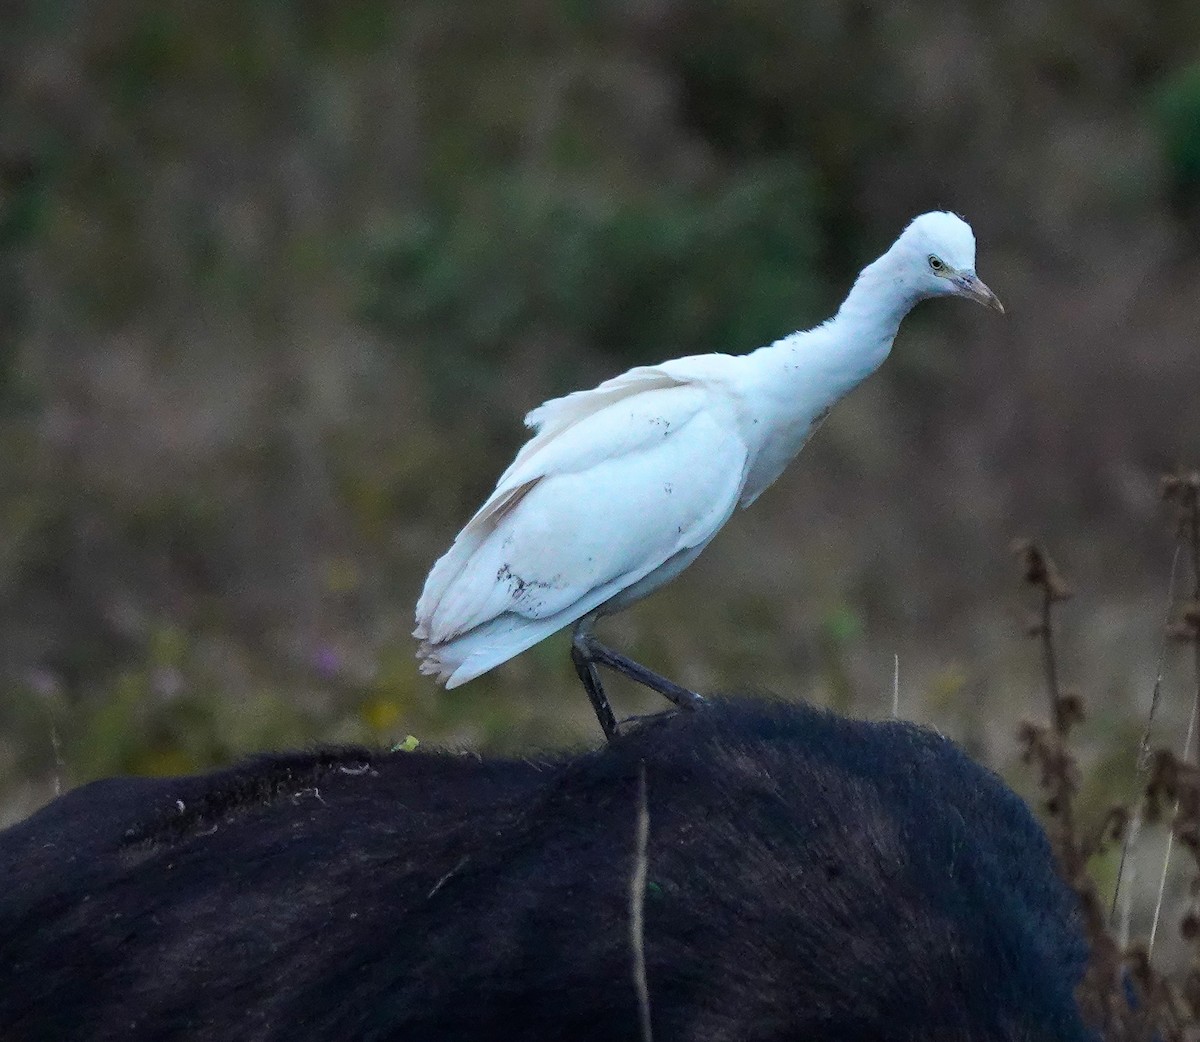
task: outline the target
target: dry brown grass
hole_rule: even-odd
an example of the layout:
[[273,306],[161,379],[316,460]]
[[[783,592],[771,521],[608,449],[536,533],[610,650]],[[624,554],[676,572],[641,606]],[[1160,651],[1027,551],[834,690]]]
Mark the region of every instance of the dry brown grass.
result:
[[[1020,730],[1024,761],[1036,765],[1047,831],[1065,877],[1079,897],[1083,925],[1091,948],[1091,963],[1077,995],[1086,1018],[1109,1040],[1182,1042],[1200,1037],[1200,796],[1200,769],[1192,750],[1200,687],[1200,472],[1176,472],[1161,482],[1162,499],[1172,507],[1179,551],[1190,556],[1191,594],[1176,605],[1169,604],[1165,635],[1191,651],[1194,683],[1192,713],[1182,755],[1160,747],[1147,757],[1148,736],[1138,751],[1139,769],[1148,768],[1143,789],[1127,803],[1113,806],[1096,823],[1088,824],[1078,810],[1079,759],[1072,745],[1072,729],[1085,718],[1083,696],[1061,685],[1056,642],[1055,607],[1072,594],[1043,546],[1028,540],[1016,545],[1026,583],[1038,592],[1038,611],[1027,630],[1039,643],[1048,698],[1049,719],[1047,723],[1024,722]],[[1133,882],[1124,876],[1144,823],[1168,822],[1170,828],[1153,923],[1146,941],[1129,939],[1128,891]],[[1182,966],[1164,967],[1151,958],[1161,913],[1173,838],[1195,863],[1186,908],[1166,913],[1177,924],[1190,953]],[[1116,845],[1122,846],[1118,876],[1110,904],[1104,900],[1088,863]],[[1162,664],[1160,660],[1147,722],[1147,737],[1162,688]],[[1173,600],[1174,566],[1167,601]]]

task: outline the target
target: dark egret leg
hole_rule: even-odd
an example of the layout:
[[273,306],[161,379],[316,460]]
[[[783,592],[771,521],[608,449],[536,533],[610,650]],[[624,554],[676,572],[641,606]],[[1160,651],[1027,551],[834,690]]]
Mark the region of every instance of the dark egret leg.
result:
[[695,709],[705,701],[701,696],[600,643],[591,633],[583,619],[574,627],[572,645],[572,659],[606,736],[610,740],[616,733],[617,725],[606,695],[600,682],[595,666],[603,665],[663,695],[678,707],[690,710]]
[[583,621],[581,620],[576,626],[573,632],[571,655],[577,673],[583,685],[607,740],[611,741],[617,732],[617,724],[612,710],[592,659],[588,657],[584,643],[586,635],[582,633]]

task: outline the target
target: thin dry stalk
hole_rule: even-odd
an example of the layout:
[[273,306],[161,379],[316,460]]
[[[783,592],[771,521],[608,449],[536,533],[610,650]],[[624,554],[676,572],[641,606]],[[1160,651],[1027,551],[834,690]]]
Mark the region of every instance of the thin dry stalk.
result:
[[[1163,863],[1152,922],[1147,945],[1147,959],[1152,955],[1161,913],[1170,861],[1172,854],[1175,829],[1179,817],[1180,801],[1176,798],[1171,815],[1171,828],[1168,832],[1165,846]],[[1191,760],[1197,713],[1197,702],[1194,700],[1185,739],[1182,760],[1186,763]]]
[[892,709],[891,713],[892,719],[899,719],[899,655],[894,653],[893,691],[892,696]]
[[1141,801],[1140,800],[1125,832],[1110,916],[1110,922],[1114,920],[1119,910],[1120,915],[1119,922],[1118,943],[1122,950],[1128,949],[1131,937],[1132,899],[1136,882],[1136,863],[1130,863],[1128,871],[1128,884],[1122,892],[1122,882],[1126,869],[1127,858],[1135,847],[1140,834],[1143,821]]
[[59,797],[62,793],[62,778],[66,770],[65,762],[62,751],[62,743],[56,723],[53,717],[53,711],[51,711],[49,726],[50,730],[50,737],[54,756],[55,768],[53,783],[54,796]]
[[[1161,696],[1171,614],[1174,603],[1174,595],[1181,545],[1177,541],[1170,568],[1156,671],[1145,725],[1139,745],[1135,768],[1139,774],[1144,774],[1149,766],[1151,733]],[[1120,942],[1122,949],[1128,948],[1132,900],[1133,877],[1131,868],[1130,882],[1123,903],[1121,899],[1126,867],[1140,837],[1144,797],[1139,796],[1130,825],[1124,834],[1110,911],[1110,923],[1115,921],[1120,907]]]
[[1191,559],[1193,581],[1190,602],[1184,605],[1181,619],[1169,628],[1169,635],[1193,645],[1194,705],[1200,704],[1200,471],[1182,472],[1164,477],[1161,486],[1163,499],[1176,504],[1178,511],[1176,531],[1177,539],[1188,546]]
[[1150,742],[1152,727],[1160,700],[1170,625],[1170,618],[1174,603],[1174,593],[1181,548],[1181,544],[1177,542],[1174,551],[1169,577],[1160,644],[1155,678],[1145,727],[1139,748],[1137,763],[1137,770],[1144,773],[1149,765],[1150,753]]
[[1039,614],[1028,627],[1029,634],[1039,640],[1050,718],[1049,726],[1044,728],[1028,724],[1021,730],[1029,759],[1036,759],[1042,767],[1042,783],[1049,793],[1046,808],[1052,820],[1052,840],[1065,872],[1072,881],[1082,872],[1086,860],[1076,830],[1074,803],[1076,766],[1066,744],[1072,726],[1082,719],[1082,703],[1076,694],[1064,694],[1060,681],[1054,626],[1054,606],[1071,597],[1071,591],[1044,550],[1032,541],[1024,540],[1013,545],[1022,563],[1024,580],[1039,591]]
[[640,1036],[643,1042],[653,1042],[644,941],[644,906],[648,872],[648,855],[649,819],[645,765],[643,761],[639,769],[638,800],[635,833],[635,859],[630,881],[630,935],[633,964],[633,978],[639,1010]]

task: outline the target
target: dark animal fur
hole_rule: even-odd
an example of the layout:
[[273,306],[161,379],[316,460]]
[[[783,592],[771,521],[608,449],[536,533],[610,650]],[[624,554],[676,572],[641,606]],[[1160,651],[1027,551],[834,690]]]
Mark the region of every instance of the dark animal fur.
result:
[[854,722],[801,706],[725,701],[649,724],[598,751],[536,763],[421,752],[385,754],[356,750],[265,757],[210,775],[163,780],[110,779],[75,790],[0,836],[0,1038],[7,1040],[316,1040],[637,1042],[638,1022],[628,930],[639,766],[645,764],[650,821],[644,945],[656,1042],[850,1042],[1086,1039],[1071,996],[1086,961],[1072,896],[1056,876],[1045,838],[1019,799],[946,740],[908,724]]

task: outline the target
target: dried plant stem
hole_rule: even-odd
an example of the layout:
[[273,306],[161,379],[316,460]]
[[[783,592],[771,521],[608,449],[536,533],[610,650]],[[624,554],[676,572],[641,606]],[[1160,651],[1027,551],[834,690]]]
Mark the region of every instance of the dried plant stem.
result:
[[[1046,796],[1047,830],[1064,878],[1078,896],[1083,930],[1091,949],[1091,961],[1079,991],[1087,1019],[1106,1026],[1120,1025],[1128,1019],[1129,1009],[1120,986],[1122,978],[1122,955],[1109,928],[1105,909],[1087,869],[1087,859],[1097,845],[1079,834],[1075,803],[1077,765],[1069,743],[1072,727],[1083,718],[1083,703],[1079,694],[1064,691],[1061,685],[1053,606],[1072,594],[1043,548],[1035,543],[1022,540],[1013,546],[1022,562],[1024,581],[1039,591],[1039,611],[1029,627],[1029,634],[1038,638],[1050,715],[1047,726],[1026,723],[1020,728],[1026,759],[1039,765],[1041,787]],[[1112,1035],[1113,1040],[1132,1036]]]
[[1044,673],[1048,694],[1051,724],[1055,732],[1060,734],[1062,730],[1059,707],[1061,694],[1058,675],[1057,657],[1052,630],[1054,595],[1050,585],[1046,584],[1042,590],[1041,624],[1040,634]]
[[644,908],[648,871],[648,854],[649,820],[645,766],[644,762],[639,766],[638,803],[635,833],[635,859],[630,881],[630,934],[633,959],[633,979],[638,1001],[641,1042],[652,1042],[652,1032],[644,940]]
[[62,778],[66,771],[66,766],[62,751],[62,744],[58,729],[51,709],[50,724],[50,737],[54,756],[55,768],[53,783],[55,797],[62,795]]
[[1136,879],[1136,864],[1130,863],[1127,884],[1122,895],[1122,880],[1125,870],[1127,857],[1136,845],[1144,819],[1140,800],[1125,832],[1114,895],[1110,920],[1116,917],[1118,909],[1118,895],[1123,897],[1119,904],[1120,915],[1118,941],[1122,951],[1128,949],[1130,941],[1132,913],[1132,900]]
[[892,699],[892,710],[891,715],[893,719],[899,719],[899,657],[897,652],[894,656],[893,686]]
[[1181,548],[1181,544],[1177,543],[1174,552],[1169,577],[1162,629],[1155,678],[1145,727],[1139,748],[1137,766],[1138,772],[1144,772],[1149,764],[1151,730],[1160,700],[1168,640],[1168,631],[1174,600],[1174,592]]
[[1064,707],[1058,669],[1058,659],[1053,626],[1053,605],[1061,598],[1053,583],[1049,581],[1043,583],[1040,624],[1041,650],[1050,711],[1051,733],[1053,737],[1055,758],[1064,766],[1053,773],[1053,799],[1058,829],[1058,842],[1059,852],[1069,877],[1074,879],[1083,866],[1084,859],[1078,845],[1075,829],[1072,782],[1066,763],[1065,751],[1070,722]]
[[[1145,725],[1139,745],[1135,768],[1139,774],[1144,774],[1149,766],[1151,733],[1161,696],[1168,640],[1168,632],[1174,600],[1174,594],[1181,546],[1177,541],[1169,573],[1155,676]],[[1142,823],[1144,795],[1138,799],[1129,827],[1125,830],[1110,911],[1110,923],[1115,923],[1119,906],[1121,910],[1120,942],[1123,949],[1129,946],[1129,922],[1132,911],[1131,893],[1127,893],[1125,902],[1120,901],[1126,868],[1138,840]],[[1130,889],[1134,886],[1131,873]]]
[[[1173,845],[1174,833],[1174,824],[1178,816],[1179,802],[1178,797],[1174,804],[1171,819],[1172,829],[1168,832],[1160,881],[1156,899],[1155,909],[1147,946],[1147,955],[1152,955],[1164,897],[1166,882]],[[1193,702],[1183,752],[1183,762],[1191,760],[1193,742],[1197,717],[1197,710],[1200,705],[1200,687],[1197,688],[1197,697]]]
[[[1200,607],[1200,488],[1195,481],[1190,488],[1191,494],[1187,504],[1186,516],[1189,524],[1189,531],[1193,576],[1192,605],[1193,609]],[[1191,634],[1193,651],[1194,688],[1192,718],[1194,722],[1200,709],[1200,623],[1196,623]],[[1189,753],[1185,753],[1185,761],[1190,761],[1191,757]]]

